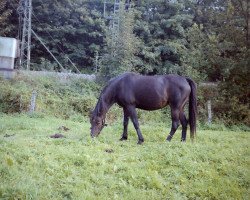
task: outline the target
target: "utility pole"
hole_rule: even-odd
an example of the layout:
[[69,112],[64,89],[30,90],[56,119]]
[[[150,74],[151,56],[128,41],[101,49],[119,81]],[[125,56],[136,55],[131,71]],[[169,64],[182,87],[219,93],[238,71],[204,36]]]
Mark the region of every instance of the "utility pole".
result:
[[19,3],[18,11],[19,15],[19,20],[21,23],[22,29],[21,34],[19,39],[21,40],[20,57],[20,59],[19,66],[24,69],[29,70],[30,70],[30,63],[31,43],[31,26],[32,6],[32,0],[20,0]]
[[[19,5],[17,10],[19,15],[19,40],[21,41],[19,66],[18,67],[23,69],[30,70],[31,50],[31,34],[42,44],[49,54],[50,54],[60,67],[62,71],[65,71],[65,69],[62,65],[56,58],[53,54],[38,35],[33,31],[31,27],[32,9],[32,0],[19,0]],[[68,58],[68,59],[78,73],[81,73],[72,61]]]

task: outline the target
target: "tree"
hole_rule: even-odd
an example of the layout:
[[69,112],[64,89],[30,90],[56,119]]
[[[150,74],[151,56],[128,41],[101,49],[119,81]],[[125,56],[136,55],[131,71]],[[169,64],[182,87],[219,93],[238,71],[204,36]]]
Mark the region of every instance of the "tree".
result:
[[[33,0],[32,29],[39,35],[46,45],[62,64],[67,69],[74,71],[74,69],[69,61],[67,57],[71,59],[80,70],[86,71],[90,71],[94,64],[95,51],[102,51],[105,43],[103,34],[105,25],[101,14],[102,2],[95,0],[91,1],[83,0],[78,0],[74,1],[70,0],[55,1],[43,0]],[[20,33],[18,21],[18,15],[17,10],[18,6],[18,2],[13,0],[5,0],[0,3],[5,7],[1,11],[0,35],[5,36],[18,38]],[[32,47],[31,56],[32,64],[31,69],[41,70],[42,68],[51,69],[55,69],[57,64],[36,38],[32,36]]]
[[[65,59],[65,54],[75,63],[80,70],[90,70],[94,65],[94,57],[96,51],[101,51],[104,41],[103,33],[104,29],[104,22],[102,18],[101,13],[97,10],[98,6],[101,2],[94,1],[78,0],[77,1],[65,0],[56,2],[52,1],[45,1],[37,0],[33,2],[33,11],[39,11],[34,17],[34,30],[42,37],[49,48],[59,59],[64,65],[71,69],[70,63],[66,57]],[[53,61],[48,54],[47,54],[39,43],[35,43],[33,53],[40,59],[43,58]],[[35,60],[36,63],[42,62],[39,60]]]
[[159,0],[155,1],[150,0],[146,1],[141,1],[137,8],[140,12],[140,15],[137,15],[137,19],[135,27],[135,34],[142,39],[144,43],[141,47],[141,51],[138,55],[141,60],[141,64],[136,67],[139,72],[153,74],[177,73],[181,74],[182,69],[181,67],[182,63],[181,59],[180,54],[185,47],[186,43],[184,36],[185,32],[184,30],[192,25],[193,16],[188,9],[190,1],[171,1]]
[[107,52],[103,57],[101,61],[101,67],[100,71],[102,75],[108,78],[112,77],[126,71],[135,71],[135,67],[139,61],[136,55],[139,50],[140,41],[138,37],[137,38],[133,32],[134,30],[135,10],[131,8],[128,10],[125,9],[125,4],[121,3],[120,7],[121,5],[119,16],[119,31],[116,36],[112,35],[112,29],[106,30]]
[[[6,20],[11,13],[11,10],[7,9],[7,10],[5,9],[7,1],[5,0],[4,0],[0,2],[0,14],[1,12],[0,19],[0,24],[2,24],[6,26],[7,24],[6,25]],[[0,35],[4,35],[4,33],[3,29],[1,29],[0,34]]]
[[188,46],[190,58],[186,57],[185,61],[188,66],[198,71],[201,77],[205,77],[205,80],[210,81],[219,81],[219,95],[216,99],[217,103],[214,108],[217,116],[224,119],[226,123],[242,122],[250,125],[249,113],[250,91],[248,78],[250,74],[249,64],[250,51],[249,53],[248,42],[249,32],[248,30],[249,16],[245,13],[249,11],[249,4],[246,0],[211,1],[200,0],[194,7],[196,12],[194,20],[198,23],[188,30],[187,33]]
[[10,1],[5,0],[1,0],[0,3],[0,36],[10,37],[14,37],[17,38],[18,36],[18,20],[16,12],[14,12],[13,8],[17,8],[17,3],[13,0],[8,0]]

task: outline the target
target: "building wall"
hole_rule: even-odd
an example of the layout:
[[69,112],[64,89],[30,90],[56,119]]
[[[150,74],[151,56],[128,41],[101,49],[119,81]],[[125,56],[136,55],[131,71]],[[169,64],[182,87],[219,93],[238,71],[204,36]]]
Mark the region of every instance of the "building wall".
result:
[[0,38],[0,76],[8,79],[11,78],[13,78],[15,74],[14,70],[15,58],[19,57],[18,56],[18,47],[19,42],[15,38],[1,37]]

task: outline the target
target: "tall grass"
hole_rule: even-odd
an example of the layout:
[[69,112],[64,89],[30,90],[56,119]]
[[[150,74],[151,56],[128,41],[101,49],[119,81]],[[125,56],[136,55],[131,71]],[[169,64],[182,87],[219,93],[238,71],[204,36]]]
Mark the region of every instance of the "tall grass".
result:
[[[103,130],[102,134],[97,139],[91,139],[89,133],[89,124],[85,118],[80,122],[76,119],[65,120],[53,117],[34,115],[30,116],[21,114],[10,115],[0,114],[0,198],[5,199],[249,199],[250,169],[249,171],[250,157],[249,146],[250,132],[232,131],[225,130],[220,131],[202,130],[198,131],[198,137],[193,144],[189,140],[185,143],[180,143],[180,129],[169,144],[165,139],[170,127],[165,124],[156,122],[144,123],[141,127],[145,140],[144,145],[136,145],[137,137],[133,127],[129,125],[129,141],[122,142],[118,140],[122,132],[122,124],[113,123]],[[66,138],[53,139],[48,136],[56,133],[62,133]],[[70,129],[66,132],[58,129],[62,124]]]

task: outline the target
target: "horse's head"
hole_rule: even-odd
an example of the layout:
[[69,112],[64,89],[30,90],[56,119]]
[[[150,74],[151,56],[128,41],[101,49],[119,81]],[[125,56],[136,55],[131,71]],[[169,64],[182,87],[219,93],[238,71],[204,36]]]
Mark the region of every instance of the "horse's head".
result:
[[91,133],[91,137],[97,137],[100,133],[103,128],[104,128],[105,125],[106,127],[105,120],[105,116],[101,117],[103,116],[99,117],[101,116],[96,116],[92,113],[90,117],[91,129],[90,127]]

